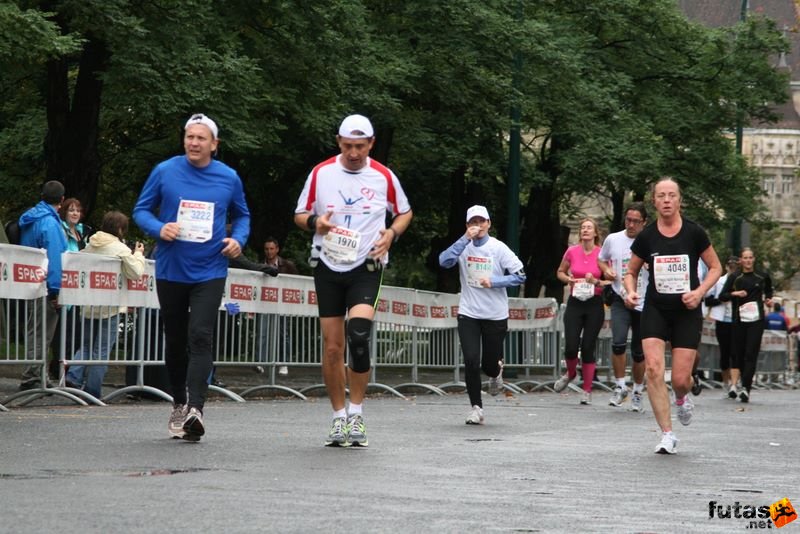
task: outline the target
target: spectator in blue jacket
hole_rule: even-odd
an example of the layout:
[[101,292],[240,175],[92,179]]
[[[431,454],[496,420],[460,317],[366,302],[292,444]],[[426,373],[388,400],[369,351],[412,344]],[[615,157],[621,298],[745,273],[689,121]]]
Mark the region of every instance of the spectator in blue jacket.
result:
[[[33,360],[47,356],[48,348],[53,338],[58,320],[58,298],[61,286],[62,271],[61,254],[67,250],[67,242],[58,212],[64,197],[65,189],[61,182],[52,180],[45,183],[42,189],[40,202],[22,214],[19,219],[20,245],[47,250],[48,266],[46,281],[47,291],[46,305],[38,318],[37,315],[38,302],[28,302],[26,337],[26,359]],[[28,390],[37,387],[41,380],[42,365],[30,365],[24,371],[21,379],[20,390]],[[41,343],[43,328],[46,335],[45,344]],[[37,350],[45,354],[36,354]]]

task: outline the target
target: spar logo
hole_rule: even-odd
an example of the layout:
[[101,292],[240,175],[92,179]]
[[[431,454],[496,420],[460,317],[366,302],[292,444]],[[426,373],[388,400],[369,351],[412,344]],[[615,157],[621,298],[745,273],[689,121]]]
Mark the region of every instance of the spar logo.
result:
[[379,299],[377,304],[376,309],[379,312],[388,312],[389,308],[388,300],[384,299]]
[[427,306],[419,304],[412,304],[412,316],[420,318],[427,318],[428,314],[427,313]]
[[278,302],[278,288],[274,287],[264,286],[261,289],[261,301],[266,302]]
[[62,289],[78,289],[80,276],[78,271],[62,271]]
[[282,302],[290,304],[303,304],[303,291],[299,289],[292,289],[284,288],[281,293],[282,297]]
[[91,271],[90,274],[90,288],[100,290],[114,290],[121,289],[122,285],[121,282],[121,278],[118,274],[113,272]]
[[136,279],[127,279],[127,289],[130,291],[152,291],[153,287],[153,282],[151,276],[147,274],[143,274],[140,278]]
[[256,288],[253,286],[242,284],[231,284],[230,291],[230,298],[233,300],[247,301],[256,300]]
[[317,305],[317,294],[315,290],[308,290],[308,294],[307,299],[308,297],[308,303],[311,305]]
[[14,282],[23,283],[40,283],[44,281],[46,277],[46,273],[45,270],[38,266],[21,264],[13,264],[13,276]]
[[392,301],[392,314],[407,316],[409,313],[409,307],[408,303],[399,301]]
[[525,308],[509,308],[509,320],[529,320],[530,318],[529,311]]
[[708,506],[709,519],[739,519],[746,520],[745,529],[767,529],[780,528],[797,519],[797,513],[788,498],[784,498],[772,504],[756,506],[748,504],[741,504],[738,500],[732,505],[719,504],[715,501],[709,501]]
[[447,308],[444,306],[431,306],[430,309],[431,314],[431,318],[439,319],[443,319],[447,318]]

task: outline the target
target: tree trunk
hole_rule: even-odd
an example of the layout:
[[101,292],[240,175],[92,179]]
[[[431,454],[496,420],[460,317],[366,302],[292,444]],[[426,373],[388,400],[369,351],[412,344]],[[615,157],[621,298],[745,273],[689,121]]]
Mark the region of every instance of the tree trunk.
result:
[[560,174],[554,156],[559,146],[556,137],[551,137],[549,156],[541,163],[540,168],[549,177],[548,181],[538,181],[531,189],[528,202],[525,207],[523,228],[520,247],[523,261],[526,267],[527,279],[525,286],[525,296],[537,298],[544,285],[544,296],[554,298],[559,302],[563,302],[564,286],[556,277],[556,272],[567,247],[569,236],[569,229],[561,225],[557,199],[555,197],[555,185]]
[[68,79],[71,64],[65,59],[51,61],[47,67],[48,80],[47,105],[48,132],[45,142],[45,150],[48,179],[58,179],[64,184],[67,197],[77,197],[83,205],[85,217],[91,213],[96,201],[102,164],[98,150],[99,127],[102,87],[101,75],[106,68],[108,52],[103,42],[89,40],[85,46],[80,58],[74,92],[70,103]]
[[448,215],[448,231],[445,237],[437,235],[430,239],[430,251],[426,263],[427,267],[436,274],[436,290],[442,292],[455,293],[459,292],[459,277],[457,268],[449,269],[444,269],[439,266],[438,259],[440,253],[445,250],[465,232],[464,218],[466,209],[464,205],[466,200],[464,192],[466,179],[466,167],[462,166],[452,170],[449,187],[450,199],[446,204],[449,208]]

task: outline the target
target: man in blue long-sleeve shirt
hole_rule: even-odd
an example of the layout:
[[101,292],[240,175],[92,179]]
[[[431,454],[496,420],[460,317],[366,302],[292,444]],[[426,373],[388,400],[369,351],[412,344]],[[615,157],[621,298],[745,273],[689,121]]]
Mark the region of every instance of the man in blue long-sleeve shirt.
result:
[[[175,403],[168,424],[169,435],[196,442],[205,432],[202,415],[208,387],[207,381],[212,369],[213,331],[227,276],[228,258],[238,257],[249,235],[250,218],[241,180],[233,169],[213,158],[219,142],[217,124],[204,114],[195,114],[186,122],[184,140],[185,155],[173,157],[157,165],[150,174],[133,211],[134,220],[143,231],[156,239],[156,286],[166,335],[165,358]],[[231,236],[226,234],[226,223],[230,216]]]

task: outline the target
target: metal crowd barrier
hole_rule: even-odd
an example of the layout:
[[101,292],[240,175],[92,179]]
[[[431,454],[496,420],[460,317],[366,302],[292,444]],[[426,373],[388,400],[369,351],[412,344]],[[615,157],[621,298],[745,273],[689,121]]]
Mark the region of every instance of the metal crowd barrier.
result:
[[[25,327],[45,327],[47,320],[40,311],[47,305],[45,280],[46,258],[44,251],[11,245],[0,245],[0,340],[0,364],[35,365],[41,369],[40,386],[11,395],[0,403],[1,412],[9,402],[27,403],[46,395],[58,395],[80,404],[102,404],[128,394],[146,393],[171,402],[169,393],[144,383],[148,368],[164,365],[164,342],[155,287],[154,263],[148,262],[144,276],[131,282],[122,277],[118,259],[79,253],[64,253],[58,350],[61,365],[58,385],[51,385],[47,379],[47,351],[44,328],[26,337]],[[258,272],[230,269],[215,331],[214,367],[262,367],[264,383],[238,393],[210,384],[210,390],[238,402],[266,390],[305,398],[308,393],[325,387],[319,382],[297,390],[279,382],[278,367],[321,368],[322,342],[312,278],[285,274],[273,279]],[[464,389],[462,356],[457,333],[458,296],[403,288],[383,287],[378,303],[372,342],[373,363],[369,387],[403,397],[405,391],[416,390],[441,395],[456,389]],[[550,388],[563,371],[563,306],[558,306],[553,299],[510,299],[509,332],[505,342],[505,388],[513,394]],[[81,360],[87,370],[95,366],[118,366],[129,368],[134,383],[97,398],[68,384],[68,369],[78,364],[74,355],[82,348],[91,351],[95,343],[111,343],[111,331],[116,336],[111,350],[103,360]],[[792,360],[791,338],[767,331],[764,336],[757,374],[757,386],[781,387],[786,381]],[[598,386],[609,391],[611,343],[608,312],[597,342]],[[105,340],[94,335],[93,329],[104,327],[102,318],[86,327],[80,318],[101,306],[123,308],[114,331],[107,327]],[[706,325],[700,350],[702,371],[711,372],[716,368],[714,327]],[[436,385],[420,379],[427,370],[452,372],[452,380]],[[409,380],[392,387],[380,381],[382,375],[408,373]]]
[[[783,331],[764,330],[753,385],[757,388],[780,388],[793,387],[793,377],[795,346],[794,338]],[[715,323],[711,320],[705,320],[699,349],[700,361],[698,368],[706,378],[701,380],[704,386],[709,388],[722,387],[722,383],[714,379],[714,375],[719,369],[719,348],[715,333]]]
[[[155,287],[154,262],[148,262],[144,275],[137,280],[127,280],[122,276],[118,259],[83,253],[65,253],[62,257],[63,269],[58,336],[59,384],[51,385],[48,380],[46,335],[36,343],[20,337],[21,325],[35,324],[36,317],[21,319],[18,309],[29,301],[45,303],[46,287],[45,281],[46,257],[44,251],[11,245],[0,245],[0,269],[15,275],[0,277],[0,298],[5,299],[2,315],[4,338],[0,364],[33,364],[41,370],[41,387],[10,395],[3,403],[19,400],[24,404],[45,395],[59,395],[78,403],[100,405],[129,393],[147,393],[171,402],[169,393],[145,384],[146,368],[164,365],[164,342]],[[215,334],[214,367],[265,367],[267,382],[238,393],[211,384],[209,389],[237,401],[264,390],[274,390],[306,399],[305,393],[325,387],[320,382],[297,390],[277,383],[276,370],[279,366],[320,368],[322,356],[322,342],[312,278],[285,274],[273,279],[258,272],[230,269]],[[370,386],[403,397],[402,391],[415,388],[441,395],[451,388],[465,387],[460,378],[462,366],[456,326],[458,296],[393,287],[383,287],[377,307],[372,347],[373,361]],[[554,378],[558,359],[558,311],[554,299],[510,299],[509,334],[506,343],[507,370],[523,374],[522,385],[540,385],[531,381],[531,372],[542,372]],[[69,369],[79,364],[87,371],[96,366],[132,367],[136,382],[97,398],[68,384]],[[445,370],[453,372],[453,381],[438,385],[423,383],[419,375],[426,370]],[[379,381],[380,375],[396,368],[409,371],[411,381],[392,387]],[[113,345],[106,358],[75,361],[75,355],[82,348],[89,351],[101,344]],[[118,325],[111,329],[109,319],[91,315],[98,310],[120,307],[125,311],[117,316],[112,314]],[[508,380],[505,388],[520,393],[524,389]],[[238,305],[239,312],[231,315],[228,311],[232,304]],[[82,319],[85,315],[96,321],[86,326]],[[24,354],[30,349],[34,356],[25,360]],[[105,337],[95,335],[95,330],[105,332]]]

